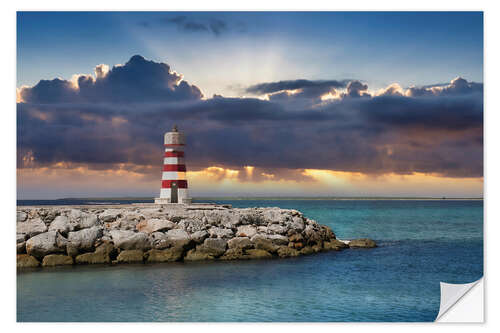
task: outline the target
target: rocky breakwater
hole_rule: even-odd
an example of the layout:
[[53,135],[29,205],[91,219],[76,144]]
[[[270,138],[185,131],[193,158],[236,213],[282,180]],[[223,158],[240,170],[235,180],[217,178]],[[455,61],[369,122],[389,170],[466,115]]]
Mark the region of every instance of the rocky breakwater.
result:
[[180,206],[172,207],[129,205],[125,206],[83,206],[17,207],[17,268],[82,264],[100,264],[216,260],[256,259],[277,257],[282,258],[293,257],[331,250],[337,251],[348,248],[368,248],[377,246],[372,240],[366,239],[343,241],[337,240],[333,230],[306,217],[300,211],[275,208],[252,208],[240,209],[217,206],[206,207],[198,206]]

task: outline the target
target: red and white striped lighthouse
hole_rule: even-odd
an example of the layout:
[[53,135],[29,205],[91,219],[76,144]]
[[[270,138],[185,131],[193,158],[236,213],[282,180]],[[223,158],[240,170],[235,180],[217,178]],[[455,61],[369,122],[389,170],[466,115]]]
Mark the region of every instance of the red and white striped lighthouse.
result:
[[165,149],[164,158],[161,189],[159,198],[155,198],[155,203],[160,204],[180,203],[181,204],[190,204],[191,200],[188,195],[188,188],[186,176],[186,167],[184,157],[185,137],[183,133],[179,132],[176,126],[174,126],[171,132],[165,133],[164,142]]

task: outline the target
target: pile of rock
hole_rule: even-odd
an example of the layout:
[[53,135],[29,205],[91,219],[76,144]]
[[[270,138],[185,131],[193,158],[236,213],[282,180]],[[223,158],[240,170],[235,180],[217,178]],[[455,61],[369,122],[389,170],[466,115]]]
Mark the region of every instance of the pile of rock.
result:
[[34,207],[18,207],[17,216],[17,267],[54,266],[58,265],[180,261],[253,259],[279,257],[283,258],[315,253],[322,251],[361,247],[376,247],[372,240],[366,239],[347,241],[339,241],[331,229],[303,216],[300,211],[276,208],[240,208],[194,209],[180,205],[176,208],[156,206],[140,206],[128,205],[111,207],[93,206],[72,207],[68,206]]

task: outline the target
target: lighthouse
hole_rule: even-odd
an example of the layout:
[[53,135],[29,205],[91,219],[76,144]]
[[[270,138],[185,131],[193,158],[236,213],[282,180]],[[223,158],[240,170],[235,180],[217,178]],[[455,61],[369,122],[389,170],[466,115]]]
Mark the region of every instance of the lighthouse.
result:
[[188,195],[188,188],[186,176],[186,167],[184,158],[185,138],[184,134],[178,131],[177,126],[174,126],[172,131],[165,133],[164,140],[164,145],[165,147],[160,197],[155,199],[155,204],[191,204],[191,199]]

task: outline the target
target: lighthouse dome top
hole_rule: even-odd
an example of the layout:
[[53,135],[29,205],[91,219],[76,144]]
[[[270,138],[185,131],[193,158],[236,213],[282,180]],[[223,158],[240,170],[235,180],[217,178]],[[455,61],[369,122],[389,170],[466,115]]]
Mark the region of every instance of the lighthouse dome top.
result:
[[173,129],[169,132],[165,133],[165,139],[164,143],[167,145],[173,145],[171,144],[178,145],[184,145],[185,143],[185,137],[183,133],[178,131],[178,129],[176,125],[174,125]]

